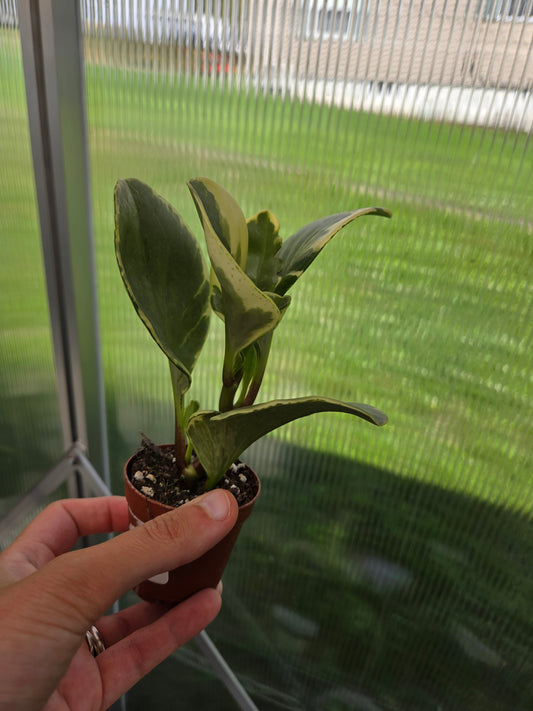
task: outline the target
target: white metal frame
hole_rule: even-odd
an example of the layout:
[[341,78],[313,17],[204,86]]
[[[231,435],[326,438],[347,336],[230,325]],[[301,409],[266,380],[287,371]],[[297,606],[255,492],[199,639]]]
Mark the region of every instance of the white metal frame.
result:
[[87,149],[80,22],[78,3],[52,0],[19,0],[19,20],[34,171],[40,223],[64,446],[67,451],[75,441],[90,452],[91,460],[109,488],[107,435],[100,355]]

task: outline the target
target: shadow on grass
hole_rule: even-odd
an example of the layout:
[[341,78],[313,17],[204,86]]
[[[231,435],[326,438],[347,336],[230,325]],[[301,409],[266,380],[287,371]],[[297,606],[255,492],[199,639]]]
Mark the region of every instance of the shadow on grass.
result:
[[[250,450],[246,459],[262,478],[262,493],[251,519],[245,526],[224,577],[224,606],[208,632],[261,709],[293,709],[335,711],[417,710],[520,711],[533,708],[533,574],[533,525],[531,517],[504,505],[496,506],[430,482],[425,483],[349,460],[265,440]],[[161,665],[129,694],[129,708],[140,708],[159,682],[154,709],[177,693],[184,708],[198,700],[198,685],[190,682],[193,671],[206,674],[205,662],[191,655],[191,645]],[[218,681],[200,683],[206,708],[231,708],[233,703]],[[117,431],[112,450],[121,463],[132,453]],[[509,489],[508,502],[517,499],[517,492]]]
[[533,578],[531,572],[533,529],[531,517],[460,494],[350,461],[275,444],[276,459],[264,467],[259,447],[247,459],[262,474],[263,490],[252,519],[244,529],[225,577],[224,611],[212,627],[212,636],[236,671],[243,675],[260,708],[345,709],[463,709],[484,711],[533,709]]

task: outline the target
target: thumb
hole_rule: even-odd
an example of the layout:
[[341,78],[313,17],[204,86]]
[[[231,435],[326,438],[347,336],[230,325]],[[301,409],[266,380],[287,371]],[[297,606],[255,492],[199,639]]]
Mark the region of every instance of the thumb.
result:
[[99,545],[61,555],[33,575],[20,582],[16,586],[33,585],[32,605],[40,618],[47,620],[48,625],[56,625],[80,635],[122,595],[142,581],[154,575],[177,567],[196,559],[220,541],[235,526],[238,510],[236,499],[227,491],[216,489],[189,503]]

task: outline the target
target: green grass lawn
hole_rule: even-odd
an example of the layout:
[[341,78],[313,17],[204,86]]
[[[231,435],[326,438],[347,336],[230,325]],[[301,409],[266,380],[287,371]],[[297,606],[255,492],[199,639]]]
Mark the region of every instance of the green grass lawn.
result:
[[[180,77],[88,64],[86,74],[88,124],[104,365],[113,436],[131,446],[140,428],[157,438],[171,435],[170,392],[165,361],[138,323],[121,285],[113,254],[112,190],[118,177],[141,177],[175,204],[198,235],[201,231],[184,182],[195,175],[207,175],[227,186],[249,215],[268,206],[279,218],[284,236],[320,215],[370,204],[381,204],[393,210],[393,221],[364,218],[341,233],[293,291],[293,302],[275,338],[270,372],[264,384],[264,398],[316,393],[373,403],[388,413],[391,423],[380,431],[340,415],[312,417],[273,436],[294,444],[337,453],[409,477],[531,510],[531,377],[532,215],[531,160],[526,136],[324,108],[248,93],[205,78],[198,84]],[[6,309],[2,310],[1,333],[22,334],[33,374],[41,354],[50,352],[20,65],[16,47],[3,57],[0,102],[3,191],[2,226],[8,256],[0,266]],[[221,346],[222,334],[217,328],[197,369],[203,373],[193,387],[207,408],[214,405],[218,368],[207,357]],[[4,367],[22,380],[29,376],[9,340],[3,351]],[[117,446],[112,459],[117,467],[124,452]],[[50,355],[44,356],[43,368],[50,369]]]

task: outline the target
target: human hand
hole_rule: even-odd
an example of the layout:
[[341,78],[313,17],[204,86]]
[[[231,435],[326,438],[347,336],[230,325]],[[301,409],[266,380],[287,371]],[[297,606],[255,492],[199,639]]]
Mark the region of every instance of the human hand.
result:
[[[0,556],[0,709],[26,711],[41,709],[54,711],[106,709],[141,678],[175,650],[196,635],[214,619],[220,609],[221,599],[218,590],[204,589],[174,607],[161,603],[141,602],[112,615],[102,616],[117,599],[144,579],[194,560],[212,547],[231,530],[237,518],[237,505],[233,496],[221,490],[214,490],[190,503],[128,532],[128,509],[124,497],[113,497],[61,500],[47,507]],[[85,549],[71,551],[79,537],[106,532],[125,532],[111,540]],[[85,641],[85,631],[95,624],[106,645],[105,651],[93,658]]]

